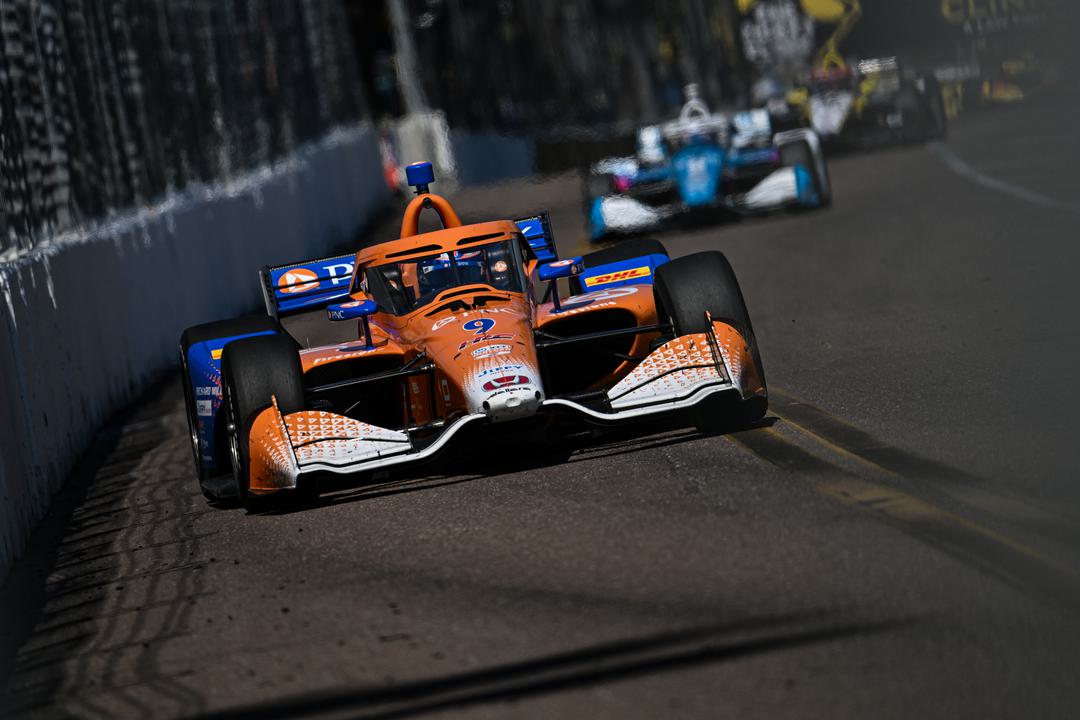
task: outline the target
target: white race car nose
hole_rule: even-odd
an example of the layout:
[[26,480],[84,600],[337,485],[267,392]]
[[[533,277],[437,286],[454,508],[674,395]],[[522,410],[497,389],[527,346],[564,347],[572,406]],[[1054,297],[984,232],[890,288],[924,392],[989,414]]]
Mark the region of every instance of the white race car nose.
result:
[[509,388],[497,391],[484,400],[481,405],[483,412],[494,422],[502,422],[522,418],[536,413],[540,407],[543,395],[534,385],[517,388]]

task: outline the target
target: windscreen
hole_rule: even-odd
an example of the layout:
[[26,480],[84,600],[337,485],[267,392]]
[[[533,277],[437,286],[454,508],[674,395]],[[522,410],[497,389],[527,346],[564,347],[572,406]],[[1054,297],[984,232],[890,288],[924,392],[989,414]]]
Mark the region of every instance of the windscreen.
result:
[[499,291],[522,292],[524,287],[522,263],[517,244],[512,241],[503,241],[457,251],[440,253],[367,268],[365,274],[369,292],[379,305],[380,310],[397,315],[404,315],[431,302],[443,292],[462,286],[483,285]]

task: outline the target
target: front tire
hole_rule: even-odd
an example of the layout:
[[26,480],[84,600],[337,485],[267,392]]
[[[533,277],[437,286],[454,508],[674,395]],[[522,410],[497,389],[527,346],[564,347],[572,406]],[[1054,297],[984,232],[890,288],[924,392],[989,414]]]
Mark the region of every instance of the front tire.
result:
[[[250,493],[250,459],[249,454],[250,432],[253,422],[263,410],[272,405],[272,398],[276,397],[279,410],[283,416],[303,410],[305,405],[302,370],[296,342],[288,335],[267,335],[238,340],[226,346],[222,360],[222,378],[224,403],[228,421],[228,443],[231,464],[238,497],[247,510],[261,509],[266,504],[263,498]],[[282,496],[302,497],[311,494],[307,489],[298,487],[296,491],[286,492]]]
[[225,434],[221,430],[226,422],[224,409],[219,409],[216,423],[214,461],[210,468],[204,467],[201,457],[197,405],[188,364],[188,354],[192,345],[218,339],[267,332],[281,333],[281,326],[271,316],[259,315],[206,323],[187,328],[182,334],[180,340],[180,364],[185,407],[196,474],[201,491],[206,499],[213,502],[222,499],[208,489],[208,481],[227,472],[229,465]]
[[[676,336],[705,332],[710,328],[704,314],[708,311],[712,318],[733,326],[746,340],[764,388],[766,387],[764,370],[754,331],[737,278],[725,255],[718,251],[696,253],[673,260],[657,268],[654,289],[658,318],[662,321],[666,318],[672,325]],[[733,419],[739,424],[749,424],[761,419],[768,409],[767,396],[755,396],[742,402]],[[721,429],[724,421],[731,417],[731,412],[716,412],[714,407],[703,407],[699,405],[699,413],[696,423],[701,430],[711,432]]]

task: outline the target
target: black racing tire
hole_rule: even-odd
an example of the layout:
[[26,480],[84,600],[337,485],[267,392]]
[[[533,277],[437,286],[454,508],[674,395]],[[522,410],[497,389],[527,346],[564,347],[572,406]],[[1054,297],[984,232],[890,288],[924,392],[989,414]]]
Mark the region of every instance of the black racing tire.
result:
[[[660,241],[650,238],[636,238],[621,242],[616,245],[589,253],[583,256],[583,264],[586,269],[598,267],[603,265],[655,254],[659,254],[668,257],[668,252]],[[575,277],[570,279],[570,291],[573,296],[585,292],[579,279]]]
[[[223,398],[228,420],[228,440],[230,457],[238,498],[249,511],[264,509],[271,504],[270,499],[257,497],[249,493],[249,438],[252,425],[257,416],[272,404],[272,396],[276,396],[279,410],[284,415],[304,410],[305,396],[298,344],[290,336],[279,334],[253,337],[234,341],[225,347],[222,360]],[[283,500],[288,496],[309,495],[299,487],[295,493],[283,493],[273,500]]]
[[802,165],[810,171],[813,181],[815,190],[821,202],[819,207],[823,208],[831,205],[832,198],[831,193],[831,183],[829,182],[827,164],[825,170],[826,176],[824,178],[819,170],[815,155],[808,141],[800,140],[780,145],[779,150],[781,165],[788,167],[792,167],[796,165]]
[[[217,433],[217,439],[215,464],[208,473],[204,468],[200,460],[197,431],[197,405],[187,363],[188,351],[192,345],[220,338],[266,331],[281,332],[281,327],[273,318],[264,315],[244,317],[207,323],[187,328],[181,335],[179,352],[182,383],[186,413],[196,475],[203,495],[208,501],[217,501],[221,499],[208,491],[206,483],[210,478],[224,473],[228,468],[228,453],[224,445],[225,435],[221,432]],[[218,424],[219,431],[224,427],[224,422]],[[220,413],[223,421],[224,413]]]
[[[653,290],[658,317],[671,323],[676,336],[704,332],[709,328],[704,312],[709,311],[712,318],[729,324],[736,328],[746,340],[765,387],[765,374],[755,334],[736,275],[725,255],[718,251],[708,251],[680,257],[657,268]],[[744,402],[736,418],[739,424],[748,424],[759,420],[765,415],[768,406],[766,397],[755,397]],[[699,428],[709,424],[709,431],[715,428],[701,416],[698,422]]]

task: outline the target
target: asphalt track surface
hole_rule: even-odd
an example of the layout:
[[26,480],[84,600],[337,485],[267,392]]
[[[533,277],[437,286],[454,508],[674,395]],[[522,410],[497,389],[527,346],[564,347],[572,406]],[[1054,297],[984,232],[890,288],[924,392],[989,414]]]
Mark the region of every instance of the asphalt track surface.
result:
[[[831,164],[836,200],[832,210],[662,233],[672,255],[716,248],[727,252],[743,282],[773,393],[770,415],[759,428],[717,437],[664,426],[611,437],[575,452],[565,464],[534,455],[495,462],[485,445],[442,475],[336,488],[316,507],[288,514],[248,515],[239,508],[209,508],[193,481],[178,381],[167,379],[103,431],[2,591],[4,714],[11,717],[588,717],[1066,718],[1080,716],[1080,512],[1078,424],[1080,200],[1075,136],[1064,121],[1077,110],[1058,103],[974,115],[955,125],[944,147],[913,146],[839,158]],[[582,245],[578,181],[568,176],[459,193],[459,209],[473,219],[550,207],[564,254]]]

